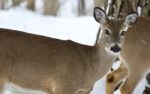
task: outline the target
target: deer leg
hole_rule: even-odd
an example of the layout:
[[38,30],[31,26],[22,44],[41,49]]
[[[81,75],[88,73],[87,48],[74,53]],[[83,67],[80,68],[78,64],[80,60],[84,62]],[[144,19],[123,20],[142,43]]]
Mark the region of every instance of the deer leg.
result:
[[141,79],[143,74],[143,72],[135,70],[134,71],[130,71],[130,73],[125,81],[122,86],[120,90],[121,90],[121,94],[132,94],[136,86]]
[[124,63],[121,63],[120,67],[116,70],[115,70],[107,75],[106,80],[106,94],[113,94],[114,91],[116,87],[119,83],[120,82],[126,77],[127,77],[128,71]]
[[5,79],[1,79],[0,77],[0,94],[4,94],[5,85],[6,83]]

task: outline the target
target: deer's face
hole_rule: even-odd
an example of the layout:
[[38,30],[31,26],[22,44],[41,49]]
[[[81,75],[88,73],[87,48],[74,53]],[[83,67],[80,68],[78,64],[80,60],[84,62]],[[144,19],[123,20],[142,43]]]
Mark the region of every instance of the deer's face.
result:
[[105,48],[105,50],[115,54],[119,53],[121,50],[121,49],[124,39],[125,34],[128,28],[136,22],[138,15],[137,17],[137,13],[132,13],[126,16],[124,20],[110,19],[108,19],[105,12],[100,8],[96,7],[95,9],[94,7],[94,17],[97,22],[101,24],[100,39],[102,41],[103,45]]

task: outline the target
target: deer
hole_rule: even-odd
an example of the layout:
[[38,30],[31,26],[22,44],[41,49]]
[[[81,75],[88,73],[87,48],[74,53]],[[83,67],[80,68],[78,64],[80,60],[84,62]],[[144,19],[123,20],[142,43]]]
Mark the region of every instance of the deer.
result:
[[150,58],[150,50],[149,52],[150,44],[149,38],[150,36],[150,25],[149,27],[150,21],[150,17],[139,17],[139,19],[136,15],[135,17],[132,17],[137,20],[132,27],[128,28],[128,29],[125,34],[124,39],[124,40],[121,51],[119,55],[119,57],[122,63],[118,69],[108,74],[106,80],[106,94],[113,94],[115,87],[124,79],[125,79],[120,88],[121,94],[133,94],[135,88],[138,83],[149,70],[150,62],[149,64]]
[[[133,22],[131,18],[132,15],[136,15],[133,12],[126,17],[126,21],[120,21],[113,19],[108,19],[107,15],[106,15],[105,11],[98,7],[95,7],[93,12],[94,18],[100,25],[101,30],[99,36],[97,36],[98,40],[96,44],[92,46],[85,45],[74,42],[70,40],[61,40],[44,36],[27,33],[20,31],[1,28],[0,31],[0,90],[0,94],[4,94],[3,93],[7,87],[11,87],[15,93],[24,94],[32,92],[37,92],[34,94],[89,94],[95,82],[104,76],[108,72],[119,53],[120,53],[122,44],[124,39],[124,35],[126,28],[128,24]],[[119,23],[122,22],[122,24]]]
[[[117,20],[115,24],[111,24],[116,20],[108,19],[108,18],[104,10],[100,8],[96,7],[94,9],[94,17],[96,21],[101,25],[101,33],[99,37],[98,35],[99,40],[95,45],[91,46],[81,44],[74,42],[70,40],[61,40],[48,37],[44,36],[27,33],[20,31],[1,28],[0,31],[0,71],[0,94],[4,94],[5,87],[9,86],[13,88],[15,92],[19,92],[19,94],[24,94],[22,90],[30,91],[37,92],[33,94],[87,94],[91,91],[93,86],[95,82],[105,75],[112,65],[120,51],[124,36],[124,30],[121,28],[117,28],[122,24],[118,24]],[[118,32],[118,29],[122,29],[122,30]],[[127,15],[131,16],[132,14]]]

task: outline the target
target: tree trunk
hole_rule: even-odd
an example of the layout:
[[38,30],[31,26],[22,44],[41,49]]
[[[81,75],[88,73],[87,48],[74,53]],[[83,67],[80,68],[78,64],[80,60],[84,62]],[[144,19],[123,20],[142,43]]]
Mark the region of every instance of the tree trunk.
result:
[[6,4],[7,5],[9,0],[0,0],[0,10],[7,9],[9,7],[7,6],[6,8]]
[[[57,0],[45,0],[44,3],[45,6],[44,11],[45,16],[46,15],[50,15],[57,16],[57,14],[59,7],[59,1]],[[65,10],[64,9],[64,11],[65,11]]]
[[107,3],[107,0],[94,0],[94,6],[99,7],[104,7],[106,1]]
[[5,0],[0,0],[0,8],[2,11],[5,7]]
[[27,0],[27,8],[33,11],[35,11],[35,0]]
[[12,0],[13,6],[14,7],[19,5],[22,1],[23,0]]
[[141,12],[141,16],[150,16],[150,0],[139,0],[138,5],[139,6],[142,8]]
[[78,0],[78,14],[79,16],[86,15],[85,6],[85,0]]

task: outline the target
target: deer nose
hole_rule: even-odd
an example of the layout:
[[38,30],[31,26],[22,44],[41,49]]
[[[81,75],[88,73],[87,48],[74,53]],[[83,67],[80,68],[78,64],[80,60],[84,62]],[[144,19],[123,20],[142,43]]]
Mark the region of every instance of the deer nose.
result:
[[116,44],[109,49],[115,53],[117,53],[121,51],[121,48]]

